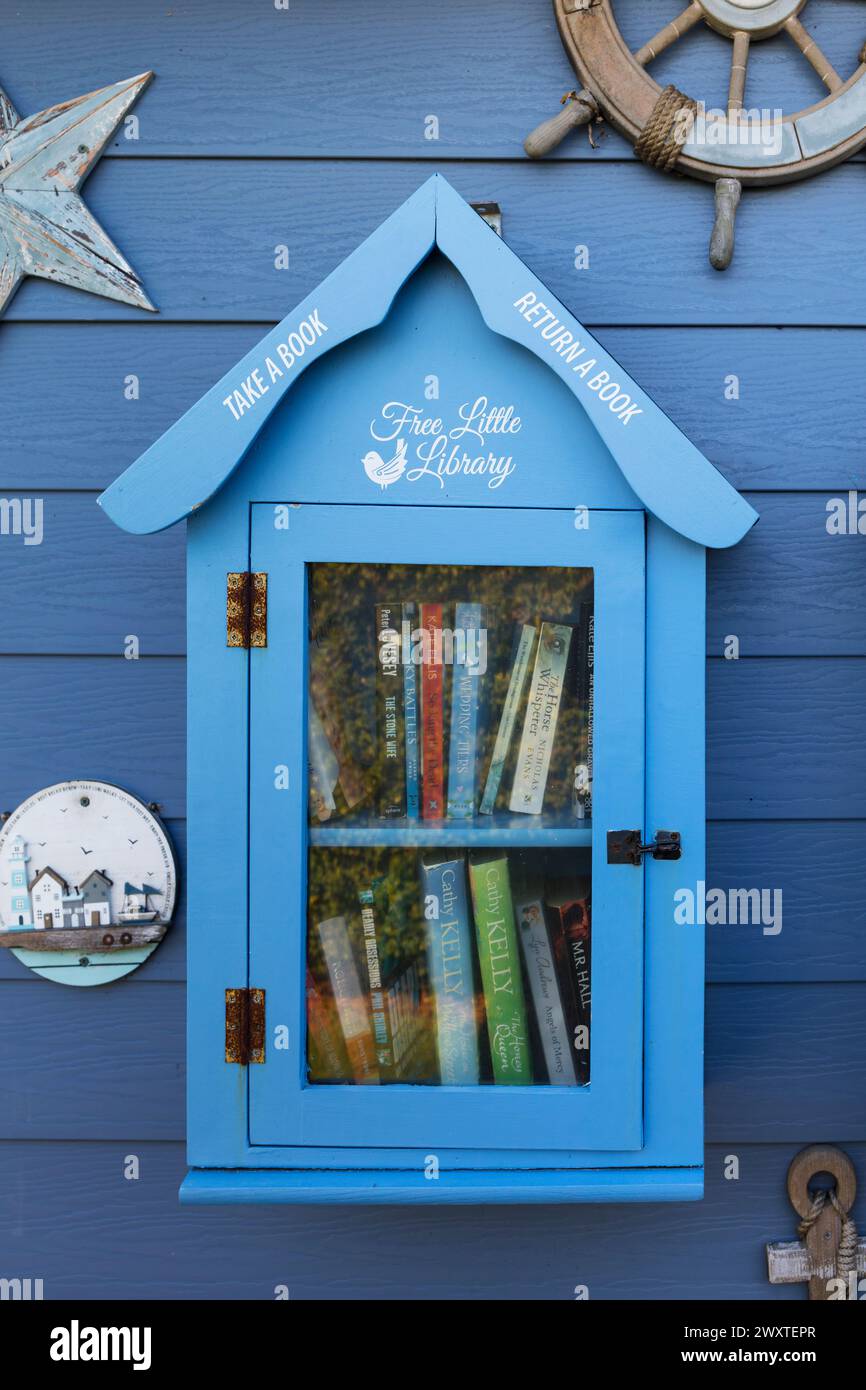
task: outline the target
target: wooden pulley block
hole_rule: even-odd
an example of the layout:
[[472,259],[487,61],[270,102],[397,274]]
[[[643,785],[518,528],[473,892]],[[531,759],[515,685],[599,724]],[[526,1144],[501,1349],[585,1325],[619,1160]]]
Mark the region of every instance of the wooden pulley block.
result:
[[[792,1206],[800,1221],[800,1240],[767,1245],[768,1276],[771,1283],[807,1283],[811,1301],[853,1301],[860,1297],[861,1276],[866,1273],[866,1240],[859,1239],[850,1217],[857,1191],[856,1173],[848,1155],[833,1146],[813,1145],[799,1152],[790,1164],[787,1176],[787,1191]],[[815,1184],[815,1179],[825,1173],[834,1180],[830,1187]]]

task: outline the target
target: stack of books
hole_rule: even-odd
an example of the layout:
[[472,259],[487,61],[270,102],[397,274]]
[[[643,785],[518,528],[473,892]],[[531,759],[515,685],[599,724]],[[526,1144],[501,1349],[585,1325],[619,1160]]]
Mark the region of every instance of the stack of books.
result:
[[443,1085],[526,1084],[581,1085],[589,1082],[591,1005],[591,911],[588,879],[528,876],[522,854],[513,865],[505,852],[419,854],[420,908],[424,920],[426,949],[423,958],[401,959],[394,945],[402,936],[388,898],[386,879],[375,879],[358,891],[359,938],[354,911],[314,924],[328,978],[308,978],[308,1061],[311,1081],[374,1084],[419,1079],[419,1057],[435,1054],[434,1074],[423,1077]]

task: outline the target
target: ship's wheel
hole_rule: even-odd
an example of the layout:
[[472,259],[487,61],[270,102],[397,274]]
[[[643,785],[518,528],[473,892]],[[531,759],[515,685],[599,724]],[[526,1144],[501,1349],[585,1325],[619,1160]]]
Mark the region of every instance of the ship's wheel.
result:
[[[534,159],[550,152],[569,131],[601,115],[631,142],[643,161],[664,171],[687,174],[716,184],[716,220],[710,245],[710,260],[716,269],[726,269],[733,255],[735,214],[743,186],[766,186],[808,177],[841,162],[866,144],[866,44],[858,56],[856,70],[846,78],[839,74],[799,18],[808,0],[695,0],[633,53],[626,44],[616,22],[613,0],[553,0],[560,36],[584,88],[563,98],[563,110],[532,132],[525,142],[526,153]],[[785,34],[815,70],[828,90],[826,99],[795,114],[782,116],[745,107],[746,78],[751,44],[777,34]],[[661,88],[646,69],[654,59],[702,22],[731,42],[727,111],[707,116],[697,101],[671,86]]]

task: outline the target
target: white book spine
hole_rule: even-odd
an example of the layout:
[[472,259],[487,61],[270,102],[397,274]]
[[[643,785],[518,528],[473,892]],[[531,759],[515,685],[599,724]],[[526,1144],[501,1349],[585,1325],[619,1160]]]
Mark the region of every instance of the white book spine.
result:
[[323,947],[333,994],[345,1040],[349,1043],[371,1032],[366,993],[362,987],[350,941],[348,928],[344,917],[337,917],[318,923],[318,932]]
[[529,669],[537,629],[527,623],[522,628],[498,729],[479,813],[488,814],[493,813],[512,739]]
[[510,802],[511,811],[538,815],[542,809],[561,701],[573,628],[563,625],[543,622],[537,650]]
[[577,1085],[570,1051],[568,1030],[545,922],[541,895],[530,894],[516,900],[515,913],[526,972],[549,1080],[552,1085]]

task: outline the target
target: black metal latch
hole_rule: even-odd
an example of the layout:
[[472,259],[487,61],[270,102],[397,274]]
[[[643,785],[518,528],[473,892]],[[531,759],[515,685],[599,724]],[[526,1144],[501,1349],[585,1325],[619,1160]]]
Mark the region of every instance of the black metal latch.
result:
[[629,864],[640,867],[643,855],[648,854],[657,860],[678,860],[681,856],[681,836],[679,832],[663,830],[657,831],[651,843],[642,843],[642,833],[638,830],[626,830],[622,831],[609,831],[607,835],[607,863],[612,864]]

